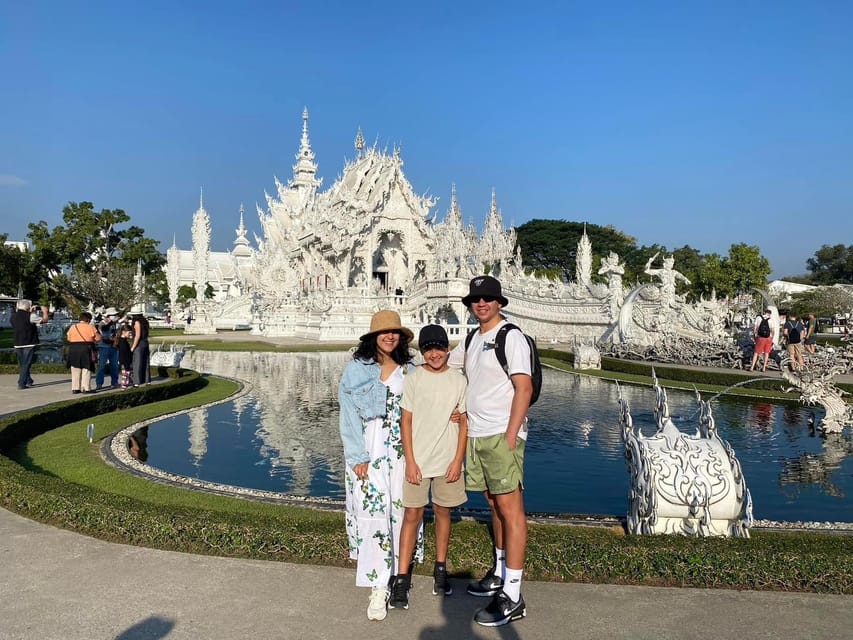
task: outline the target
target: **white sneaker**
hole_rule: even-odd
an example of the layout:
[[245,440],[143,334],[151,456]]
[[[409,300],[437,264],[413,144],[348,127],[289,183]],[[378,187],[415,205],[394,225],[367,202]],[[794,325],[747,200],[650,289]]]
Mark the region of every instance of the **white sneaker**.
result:
[[377,586],[372,588],[367,611],[367,616],[369,620],[374,620],[379,621],[384,620],[387,614],[387,604],[389,593],[387,588]]

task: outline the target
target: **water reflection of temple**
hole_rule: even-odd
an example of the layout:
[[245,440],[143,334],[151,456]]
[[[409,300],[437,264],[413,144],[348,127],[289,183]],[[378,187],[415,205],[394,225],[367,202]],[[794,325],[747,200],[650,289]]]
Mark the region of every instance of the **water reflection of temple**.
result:
[[[259,454],[269,465],[271,476],[281,476],[288,485],[281,490],[299,494],[308,494],[316,473],[338,476],[345,467],[338,432],[337,386],[346,363],[352,356],[342,352],[326,352],[279,354],[266,352],[237,354],[222,352],[194,351],[184,359],[184,366],[206,372],[215,371],[220,375],[247,380],[253,388],[234,405],[234,424],[251,424],[260,443]],[[195,456],[204,442],[197,435],[190,438],[194,444],[191,453]],[[243,420],[243,413],[251,411],[251,420]],[[191,432],[201,433],[200,429],[191,426]]]
[[[169,432],[174,449],[190,453],[172,468],[158,464],[163,470],[208,480],[297,495],[338,499],[342,494],[344,463],[338,428],[337,388],[343,368],[352,356],[345,352],[277,353],[192,352],[183,363],[204,372],[247,380],[249,392],[233,402],[196,413],[187,431]],[[617,386],[608,380],[544,370],[542,395],[531,413],[525,481],[530,490],[530,511],[624,514],[627,480],[623,447],[619,431]],[[754,497],[757,517],[781,520],[852,520],[853,480],[853,435],[847,433],[835,438],[820,439],[809,436],[807,420],[811,410],[793,404],[781,405],[722,397],[714,401],[714,416],[720,433],[735,449]],[[656,429],[653,414],[654,392],[648,387],[621,384],[621,391],[630,403],[635,424],[649,435]],[[693,432],[697,423],[696,394],[674,391],[668,394],[671,414],[679,430]],[[173,419],[187,429],[185,416]],[[229,452],[222,447],[240,447],[240,451]]]

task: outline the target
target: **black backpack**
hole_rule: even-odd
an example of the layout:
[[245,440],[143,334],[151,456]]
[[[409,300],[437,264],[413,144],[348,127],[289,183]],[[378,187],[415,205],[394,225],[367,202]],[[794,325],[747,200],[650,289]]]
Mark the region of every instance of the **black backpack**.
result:
[[801,333],[800,328],[798,323],[789,323],[790,325],[788,332],[788,343],[793,344],[798,344],[801,340]]
[[763,317],[758,327],[757,332],[757,336],[765,338],[770,337],[771,333],[769,318]]
[[[538,352],[535,340],[530,336],[526,334],[516,325],[509,323],[505,323],[499,330],[495,338],[495,353],[499,363],[506,374],[511,378],[508,369],[508,364],[505,347],[506,343],[506,334],[511,330],[515,329],[521,332],[528,344],[530,351],[530,357],[532,388],[532,393],[530,403],[531,407],[538,399],[541,391],[542,383],[542,370]],[[475,328],[468,333],[465,339],[465,343],[466,353],[475,334],[479,329]]]

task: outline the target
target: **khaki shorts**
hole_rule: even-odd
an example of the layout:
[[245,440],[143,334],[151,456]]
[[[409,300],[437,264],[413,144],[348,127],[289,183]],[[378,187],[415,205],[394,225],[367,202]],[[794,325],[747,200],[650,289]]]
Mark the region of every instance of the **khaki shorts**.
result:
[[787,352],[790,358],[796,360],[803,357],[803,347],[802,343],[797,343],[793,344],[787,344]]
[[520,438],[515,449],[511,450],[506,440],[505,433],[492,436],[468,438],[467,447],[466,470],[466,486],[469,491],[488,491],[492,494],[503,494],[510,493],[523,486],[523,469],[525,441]]
[[420,484],[416,485],[404,480],[403,493],[403,506],[410,508],[420,508],[429,504],[429,494],[431,489],[433,505],[451,508],[459,506],[467,501],[467,496],[465,490],[465,483],[463,477],[451,483],[446,480],[444,475],[430,478],[423,478]]

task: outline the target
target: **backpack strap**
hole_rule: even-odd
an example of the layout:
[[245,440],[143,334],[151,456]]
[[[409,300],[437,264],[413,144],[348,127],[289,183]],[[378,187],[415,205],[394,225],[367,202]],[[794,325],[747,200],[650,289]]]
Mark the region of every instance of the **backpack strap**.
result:
[[508,362],[505,349],[506,341],[506,336],[509,331],[514,329],[520,331],[522,330],[517,325],[510,323],[506,323],[498,331],[495,338],[495,353],[499,363],[508,377],[510,377],[508,369]]
[[470,344],[476,332],[478,332],[480,328],[475,328],[470,330],[466,336],[465,341],[465,347],[466,353],[470,346]]

